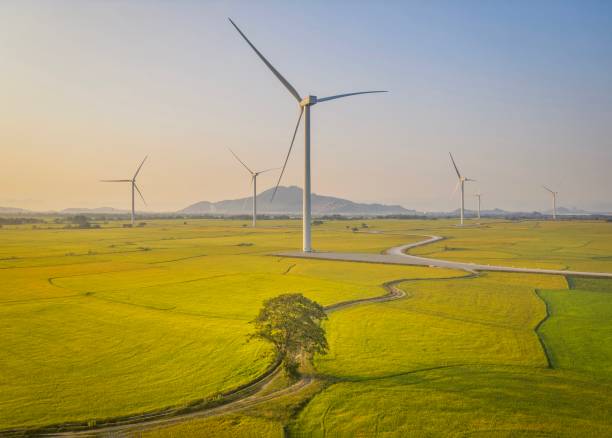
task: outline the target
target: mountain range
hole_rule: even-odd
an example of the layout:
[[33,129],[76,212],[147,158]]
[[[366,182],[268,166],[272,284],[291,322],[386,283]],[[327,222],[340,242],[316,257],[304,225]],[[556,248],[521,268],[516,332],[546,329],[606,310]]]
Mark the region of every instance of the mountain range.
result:
[[[459,209],[448,212],[420,212],[397,205],[388,205],[376,203],[360,203],[337,197],[312,194],[312,211],[315,216],[341,215],[346,216],[409,216],[454,217],[459,215]],[[191,216],[210,215],[226,216],[252,214],[252,198],[249,196],[242,198],[215,202],[201,201],[175,212],[136,212],[141,216],[193,215]],[[257,209],[259,214],[270,215],[301,215],[302,209],[302,189],[295,186],[285,187],[280,185],[273,201],[271,202],[273,189],[268,189],[257,196]],[[0,214],[13,215],[39,214],[56,215],[100,215],[121,216],[129,214],[129,209],[118,209],[110,207],[86,208],[67,208],[60,211],[53,211],[37,212],[20,208],[0,206]],[[537,217],[542,214],[551,215],[552,211],[536,212],[513,212],[496,208],[488,210],[482,210],[482,215],[489,217]],[[606,215],[608,213],[595,213],[575,208],[568,208],[559,206],[556,212],[561,216],[584,216],[594,214]],[[467,208],[465,212],[466,217],[474,217],[476,212]]]
[[[313,215],[416,215],[417,211],[407,209],[398,205],[393,205],[358,203],[345,199],[329,196],[318,195],[313,193],[311,199]],[[295,186],[287,187],[279,186],[275,198],[271,203],[273,189],[267,190],[257,195],[257,212],[263,214],[301,214],[302,208],[302,189]],[[200,215],[213,214],[226,215],[249,214],[252,210],[252,196],[238,199],[215,202],[203,201],[192,204],[176,213],[187,215]]]

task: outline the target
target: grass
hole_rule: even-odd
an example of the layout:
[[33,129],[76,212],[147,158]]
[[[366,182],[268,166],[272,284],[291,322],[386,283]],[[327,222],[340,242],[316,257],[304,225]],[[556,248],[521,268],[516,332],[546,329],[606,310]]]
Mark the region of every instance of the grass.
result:
[[[0,229],[3,244],[0,250],[0,365],[0,429],[110,418],[185,404],[244,384],[263,372],[273,359],[272,351],[261,342],[244,342],[251,328],[248,322],[255,316],[264,299],[286,292],[298,291],[324,304],[382,294],[381,283],[400,277],[437,275],[424,268],[354,265],[349,263],[280,259],[266,254],[299,244],[299,229],[291,223],[273,223],[256,230],[242,227],[239,221],[199,221],[153,221],[143,228],[129,229],[108,226],[96,230],[33,229],[22,227]],[[345,249],[352,245],[358,250],[380,250],[389,245],[389,236],[370,234],[356,237],[356,233],[334,228],[319,231],[326,235],[324,241]]]
[[443,226],[432,227],[431,232],[448,238],[434,244],[411,250],[413,254],[451,260],[511,266],[608,272],[612,272],[612,223],[603,221],[515,221],[507,222],[492,220],[484,220],[482,226],[450,229]]
[[[103,223],[99,230],[64,230],[59,225],[7,226],[0,229],[0,379],[0,429],[107,418],[185,404],[236,387],[258,376],[272,361],[272,351],[261,342],[244,343],[252,320],[264,299],[286,292],[301,292],[324,305],[383,294],[382,283],[400,278],[408,297],[398,301],[357,306],[333,312],[326,324],[331,354],[316,359],[317,387],[232,414],[200,419],[142,433],[146,436],[282,436],[283,430],[297,436],[429,436],[452,435],[515,436],[568,435],[611,436],[612,335],[609,320],[612,290],[610,281],[573,278],[567,282],[560,276],[490,273],[468,278],[461,272],[428,268],[280,258],[268,254],[301,246],[299,221],[261,221],[257,230],[242,226],[246,221],[187,220],[153,220],[143,228],[123,229],[118,222]],[[328,221],[313,228],[315,249],[373,253],[432,234],[448,237],[444,241],[412,250],[420,254],[463,261],[612,272],[612,224],[603,222],[484,221],[481,227],[457,228],[452,220],[368,221],[368,228],[351,232],[364,221]],[[549,369],[542,339],[555,369]]]
[[532,283],[554,287],[564,284],[564,280],[548,276],[514,276],[510,274],[490,273],[480,277],[439,280],[407,281],[401,285],[410,298],[387,303],[356,307],[332,314],[326,326],[330,343],[330,354],[317,359],[317,367],[321,373],[335,377],[353,379],[390,375],[432,367],[472,364],[515,364],[545,367],[547,363],[534,329],[545,316],[545,306],[533,292]]
[[612,408],[611,386],[582,377],[544,369],[520,367],[460,366],[410,373],[386,378],[356,382],[343,382],[332,385],[309,403],[292,427],[292,436],[322,437],[327,436],[385,436],[402,437],[406,436],[453,437],[477,436],[500,437],[537,436],[573,437],[578,436],[601,437],[610,436],[611,428],[609,414]]
[[198,420],[193,420],[180,424],[145,432],[141,434],[141,438],[172,438],[202,436],[211,436],[223,438],[237,437],[254,438],[279,438],[283,436],[283,426],[280,422],[264,418],[242,415],[228,415],[218,418],[210,418]]
[[551,350],[552,354],[552,360],[555,366],[562,369],[580,370],[589,374],[608,378],[612,378],[612,321],[610,317],[612,313],[612,280],[604,279],[586,279],[574,278],[569,281],[574,287],[570,290],[543,290],[538,293],[547,303],[551,317],[541,325],[540,331],[544,340]]
[[404,282],[402,287],[411,296],[404,300],[352,309],[332,314],[327,326],[330,335],[331,355],[318,358],[317,366],[331,385],[311,401],[291,425],[292,436],[365,436],[378,435],[401,436],[575,436],[576,427],[585,436],[609,436],[612,431],[609,413],[612,408],[612,382],[609,370],[609,350],[596,345],[609,340],[609,332],[599,330],[610,325],[600,315],[610,314],[606,306],[598,316],[581,312],[592,327],[566,326],[566,335],[583,347],[582,351],[563,345],[565,340],[549,330],[548,324],[556,320],[557,312],[541,327],[547,347],[556,356],[563,354],[581,363],[590,363],[591,369],[571,364],[560,369],[550,369],[535,330],[539,322],[546,317],[546,305],[535,293],[535,289],[547,288],[558,302],[567,303],[563,294],[569,293],[565,279],[557,276],[487,273],[478,277]]

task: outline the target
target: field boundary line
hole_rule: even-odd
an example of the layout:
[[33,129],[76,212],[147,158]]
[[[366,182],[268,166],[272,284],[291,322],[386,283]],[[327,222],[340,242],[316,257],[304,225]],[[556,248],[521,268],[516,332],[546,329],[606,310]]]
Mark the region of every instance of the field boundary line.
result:
[[549,320],[552,315],[550,311],[550,307],[549,304],[542,296],[539,289],[535,289],[534,292],[537,297],[544,303],[546,313],[544,319],[540,320],[534,329],[536,335],[539,341],[547,361],[548,366],[547,367],[551,369],[555,369],[556,367],[552,358],[552,354],[549,349],[545,342],[543,337],[540,331],[544,323]]

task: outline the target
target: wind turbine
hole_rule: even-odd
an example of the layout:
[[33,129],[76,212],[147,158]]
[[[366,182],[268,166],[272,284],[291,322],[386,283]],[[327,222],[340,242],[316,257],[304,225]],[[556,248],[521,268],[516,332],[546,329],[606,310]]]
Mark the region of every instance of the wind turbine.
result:
[[252,225],[254,227],[256,226],[257,206],[257,177],[261,174],[270,171],[280,169],[278,168],[272,168],[257,172],[252,171],[232,150],[228,148],[234,156],[246,169],[251,175],[251,183],[253,187],[253,191],[252,208],[253,212]]
[[247,43],[255,52],[258,56],[297,101],[300,109],[299,115],[287,155],[280,175],[276,186],[271,199],[273,199],[277,190],[289,159],[302,116],[304,115],[305,149],[305,162],[303,196],[303,252],[312,252],[311,239],[311,185],[310,162],[310,110],[312,106],[318,103],[355,95],[387,92],[382,90],[354,92],[319,98],[313,95],[309,95],[302,97],[298,92],[275,68],[259,51],[231,19],[229,19],[230,22]]
[[453,165],[458,177],[458,181],[455,190],[455,192],[460,185],[461,191],[461,204],[460,215],[461,225],[465,224],[464,223],[464,183],[469,181],[475,182],[476,180],[468,178],[462,176],[457,166],[451,153],[449,152],[450,157]]
[[146,206],[146,202],[143,196],[136,183],[136,179],[142,167],[148,156],[145,157],[138,167],[132,179],[107,180],[101,180],[101,182],[127,182],[131,183],[131,225],[134,226],[135,218],[135,191],[137,191],[139,195],[145,204]]
[[477,216],[480,221],[481,217],[481,198],[482,194],[480,192],[474,195],[477,199]]
[[556,197],[558,193],[552,190],[545,186],[542,186],[544,189],[551,193],[552,197],[553,215],[553,220],[556,220]]

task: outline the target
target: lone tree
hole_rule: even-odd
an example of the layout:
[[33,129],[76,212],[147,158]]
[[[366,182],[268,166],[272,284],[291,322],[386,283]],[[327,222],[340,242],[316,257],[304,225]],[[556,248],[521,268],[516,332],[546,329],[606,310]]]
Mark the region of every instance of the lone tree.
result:
[[255,332],[251,337],[265,340],[272,343],[282,359],[285,369],[289,374],[296,375],[300,363],[300,359],[312,361],[314,353],[325,354],[329,351],[324,329],[320,326],[320,322],[328,318],[322,306],[298,293],[292,294],[283,294],[277,297],[266,300],[256,319],[252,322],[255,326]]

